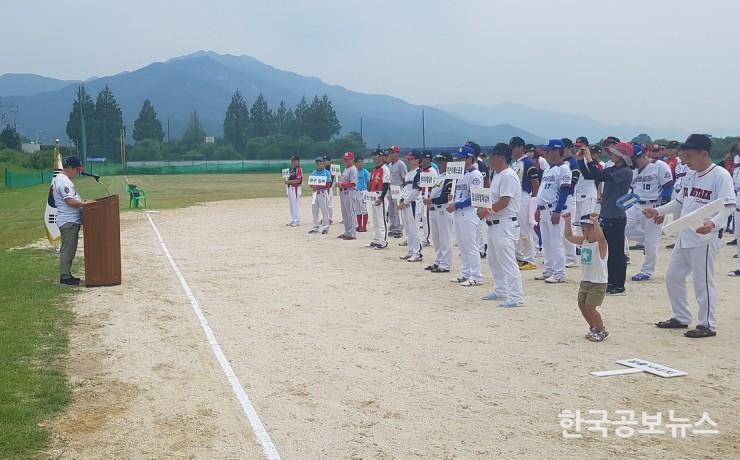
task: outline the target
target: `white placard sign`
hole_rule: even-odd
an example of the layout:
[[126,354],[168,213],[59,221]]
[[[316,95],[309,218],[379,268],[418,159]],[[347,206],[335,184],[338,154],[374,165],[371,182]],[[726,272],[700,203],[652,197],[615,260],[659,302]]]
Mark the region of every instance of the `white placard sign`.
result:
[[723,209],[724,205],[720,199],[717,199],[698,209],[664,226],[662,230],[665,235],[674,236],[686,228],[691,227],[692,229],[696,229],[700,227],[717,213]]
[[380,195],[380,192],[364,191],[363,194],[363,198],[364,202],[371,204],[374,204],[378,199]]
[[435,184],[435,177],[434,173],[430,172],[421,172],[420,175],[419,186],[423,188],[430,188],[434,186]]
[[284,169],[282,169],[282,175],[283,179],[287,180],[289,178],[290,174],[290,169],[286,168]]
[[448,162],[446,170],[446,179],[463,179],[465,171],[465,161],[459,161],[457,162]]
[[390,186],[391,198],[395,200],[396,200],[400,199],[401,195],[401,186],[396,185],[392,185]]
[[318,176],[311,175],[308,179],[308,185],[311,186],[326,186],[327,182],[327,180],[326,176]]
[[637,358],[632,358],[630,359],[616,361],[616,363],[633,368],[636,368],[652,374],[667,378],[672,377],[684,376],[688,373],[659,364]]
[[490,192],[490,188],[472,188],[470,192],[471,196],[471,203],[473,207],[484,208],[490,209],[492,205],[491,201]]
[[331,164],[331,175],[336,177],[341,175],[341,169],[340,165],[336,164]]

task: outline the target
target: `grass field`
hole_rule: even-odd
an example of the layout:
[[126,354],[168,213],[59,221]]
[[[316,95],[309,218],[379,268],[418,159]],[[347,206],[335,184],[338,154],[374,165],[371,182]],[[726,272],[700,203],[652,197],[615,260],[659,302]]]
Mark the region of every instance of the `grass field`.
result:
[[[62,410],[70,400],[70,391],[64,376],[64,358],[67,348],[68,329],[73,317],[65,304],[76,288],[61,288],[57,283],[58,258],[54,252],[35,249],[8,250],[33,242],[45,236],[42,218],[49,185],[41,185],[22,189],[0,189],[0,383],[0,458],[27,458],[41,455],[48,444],[49,434],[43,427],[42,422]],[[279,196],[286,192],[278,175],[210,175],[133,176],[128,179],[148,193],[149,207],[158,209],[181,207],[208,201]],[[89,199],[105,196],[106,190],[91,178],[81,177],[75,180],[82,198]],[[128,198],[125,194],[125,181],[123,177],[102,178],[112,194],[120,194],[122,210],[128,210]],[[80,272],[79,262],[74,266]]]

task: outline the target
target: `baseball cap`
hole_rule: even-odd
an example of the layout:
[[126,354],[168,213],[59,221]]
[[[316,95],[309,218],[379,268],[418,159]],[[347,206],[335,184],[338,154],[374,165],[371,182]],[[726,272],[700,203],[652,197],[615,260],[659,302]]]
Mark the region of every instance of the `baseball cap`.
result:
[[[549,143],[544,146],[544,150],[548,151],[555,150],[557,149],[563,151],[566,147],[564,141],[559,139],[552,139],[547,142]],[[571,144],[572,146],[572,141]]]
[[604,147],[606,151],[623,159],[628,166],[632,166],[632,158],[634,154],[634,149],[632,144],[624,142],[618,142],[618,143]]
[[537,147],[533,144],[526,144],[524,147],[525,152],[532,152],[536,151]]
[[440,153],[435,156],[434,155],[434,160],[439,161],[443,161],[450,162],[454,161],[451,154],[447,152],[442,152],[444,153]]
[[510,145],[508,145],[504,143],[497,143],[493,148],[491,152],[491,156],[509,156],[511,153]]
[[322,157],[317,157],[315,160],[316,163],[323,162],[324,160],[324,158]]
[[356,156],[354,160],[356,161],[354,162],[360,161],[364,161],[364,159],[361,155],[357,155],[359,156]]
[[406,156],[406,159],[413,159],[420,160],[422,157],[421,153],[412,150],[408,152]]
[[465,146],[471,147],[473,150],[476,156],[477,156],[481,154],[481,146],[475,142],[473,141],[466,141]]
[[589,148],[592,152],[596,153],[600,153],[602,152],[602,148],[598,145],[596,144],[592,144],[594,145],[590,145]]
[[524,147],[527,145],[524,140],[524,139],[518,136],[515,136],[510,139],[509,144],[510,147]]
[[325,162],[326,161],[330,162],[331,160],[332,159],[328,156],[324,156],[323,158]]
[[702,134],[691,134],[684,143],[680,144],[680,149],[686,150],[711,151],[712,144],[709,136]]
[[475,152],[472,147],[466,145],[464,146],[459,148],[455,156],[458,158],[471,158],[476,156]]
[[385,152],[381,149],[377,149],[373,152],[373,156],[381,156],[385,154]]
[[679,147],[680,143],[678,141],[672,140],[667,144],[667,148],[672,149],[680,148]]
[[343,154],[343,159],[346,160],[354,160],[355,158],[355,156],[353,152],[349,151]]
[[565,148],[569,148],[573,147],[573,141],[568,138],[562,138],[561,140],[565,147]]
[[292,155],[290,159],[291,161],[298,160],[299,162],[300,158],[300,157],[296,155]]
[[606,146],[619,143],[620,142],[621,142],[619,138],[614,136],[609,136],[605,138],[603,142],[603,145]]
[[395,145],[392,145],[389,149],[390,152],[395,153],[400,153],[401,150],[399,146]]
[[67,158],[66,158],[63,163],[63,167],[68,168],[75,168],[84,169],[81,162],[79,157],[75,156],[71,156]]
[[578,145],[588,146],[589,144],[589,143],[588,139],[584,136],[581,136],[577,138],[575,144]]
[[643,156],[646,152],[645,151],[640,144],[633,144],[633,158],[639,158]]
[[433,157],[433,155],[431,151],[430,150],[426,150],[421,153],[421,159],[430,159],[430,161]]

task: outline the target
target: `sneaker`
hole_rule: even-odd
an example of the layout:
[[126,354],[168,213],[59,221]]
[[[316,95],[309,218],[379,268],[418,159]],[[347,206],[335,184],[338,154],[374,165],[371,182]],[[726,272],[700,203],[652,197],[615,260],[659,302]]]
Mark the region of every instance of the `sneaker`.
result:
[[343,238],[345,240],[356,240],[356,238],[357,237],[348,235]]
[[492,292],[487,295],[483,297],[482,296],[482,300],[488,301],[492,301],[497,300],[499,299],[498,295],[494,292]]
[[308,234],[315,234],[319,233],[319,230],[317,229],[313,229],[309,231],[308,230]]
[[737,246],[737,238],[733,240],[726,244],[729,246]]
[[577,263],[573,262],[568,262],[570,263],[566,263],[565,267],[568,268],[574,268],[578,266]]
[[423,260],[423,256],[421,254],[417,254],[412,256],[407,259],[407,262],[419,262]]
[[470,279],[466,281],[460,283],[460,286],[468,287],[481,286],[482,286],[482,283],[480,281],[474,280],[470,280]]
[[732,277],[739,276],[740,276],[740,269],[737,269],[728,273],[728,276],[734,276]]
[[322,233],[320,234],[328,234],[328,230],[324,230],[320,232]]
[[366,247],[373,248],[374,248],[378,246],[378,243],[374,242],[372,242]]
[[665,248],[668,249],[674,249],[675,247],[675,243],[671,243],[671,244],[666,245]]
[[535,276],[534,279],[536,280],[543,281],[551,277],[552,275],[553,274],[544,273],[543,274]]
[[407,260],[412,257],[410,256],[412,255],[408,254],[404,256],[401,256],[400,259],[402,260]]
[[651,277],[652,276],[641,273],[638,273],[631,278],[633,282],[634,281],[638,281],[636,282],[643,281],[647,281],[651,279]]
[[68,277],[70,278],[60,278],[60,284],[74,286],[79,286],[81,280],[78,278],[72,277]]
[[586,337],[588,338],[587,339],[593,342],[601,342],[605,340],[608,337],[609,333],[605,330],[603,331],[595,332]]
[[564,283],[565,281],[565,279],[563,278],[557,277],[553,275],[544,280],[546,283],[553,284]]
[[447,269],[445,269],[438,267],[432,270],[431,269],[431,273],[449,273],[449,270]]
[[625,295],[627,290],[623,287],[611,287],[613,288],[607,290],[607,294],[612,295]]
[[437,264],[433,264],[424,268],[424,270],[430,271],[433,270],[439,266]]
[[589,337],[590,336],[596,333],[598,333],[598,330],[595,328],[590,328],[589,333],[588,331],[585,335],[584,333],[584,338],[588,339]]
[[534,270],[538,267],[534,264],[529,262],[523,262],[519,267],[520,270]]
[[452,283],[462,283],[467,281],[469,279],[461,276],[454,280],[451,280]]
[[389,246],[388,245],[387,243],[383,244],[377,244],[375,247],[376,250],[380,250],[385,249]]
[[522,302],[517,301],[513,299],[508,299],[497,306],[507,308],[514,308],[519,307],[524,305],[524,303]]

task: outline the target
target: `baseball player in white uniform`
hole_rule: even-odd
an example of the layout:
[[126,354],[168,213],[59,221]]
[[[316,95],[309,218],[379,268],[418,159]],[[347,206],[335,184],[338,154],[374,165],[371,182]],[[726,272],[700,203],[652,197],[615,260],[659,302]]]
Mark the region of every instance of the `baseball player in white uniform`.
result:
[[446,171],[447,163],[452,161],[452,155],[448,153],[443,153],[435,156],[435,160],[439,168],[439,173],[428,198],[425,198],[425,203],[429,210],[430,235],[435,253],[435,262],[424,269],[435,273],[447,273],[451,270],[452,258],[452,233],[453,223],[452,214],[447,212],[453,180],[446,177]]
[[386,204],[390,199],[390,187],[391,177],[390,170],[384,162],[384,152],[379,149],[374,152],[374,157],[375,166],[371,172],[368,187],[369,191],[378,195],[378,198],[373,204],[371,208],[374,228],[375,230],[373,239],[369,245],[369,247],[381,250],[388,247],[387,238],[388,235],[386,221]]
[[511,151],[509,145],[500,142],[492,150],[490,161],[490,170],[492,174],[490,182],[491,210],[479,208],[479,216],[484,218],[488,229],[488,242],[491,252],[488,262],[493,276],[495,287],[494,291],[485,296],[482,300],[498,300],[503,302],[498,306],[505,307],[517,307],[523,305],[523,288],[521,274],[516,257],[516,246],[520,236],[518,218],[522,192],[519,177],[509,166],[511,159]]
[[525,154],[525,141],[519,136],[511,138],[509,145],[513,159],[512,168],[517,175],[521,185],[521,190],[518,221],[520,229],[520,238],[517,244],[516,255],[520,270],[529,270],[536,269],[535,256],[535,246],[536,236],[534,230],[535,223],[530,221],[530,206],[536,206],[536,198],[539,187],[539,171],[536,163]]
[[[312,234],[322,233],[320,234],[328,234],[329,224],[328,203],[330,199],[331,189],[330,190],[331,176],[330,172],[324,168],[324,159],[320,157],[315,160],[316,169],[312,172],[310,176],[322,177],[326,179],[326,185],[321,186],[317,185],[311,185],[314,195],[312,198],[312,206],[313,228],[307,233]],[[321,221],[319,218],[319,212],[321,212]]]
[[[740,231],[740,154],[740,148],[736,148],[733,160],[734,165],[733,176],[734,187],[736,198],[736,207],[734,215],[735,233],[736,239]],[[729,276],[740,276],[740,245],[737,245],[737,239],[735,242],[737,250],[737,264],[736,269],[728,273]]]
[[[581,236],[580,224],[584,216],[589,216],[594,213],[598,214],[597,205],[598,191],[594,180],[584,178],[581,174],[580,174],[574,186],[575,212],[573,220],[574,224],[575,234]],[[576,139],[575,147],[580,150],[576,158],[580,158],[580,153],[581,149],[589,147],[589,143],[587,137],[580,137]]]
[[[568,138],[563,138],[562,141],[565,147],[563,159],[568,165],[571,171],[571,184],[570,195],[566,202],[566,206],[571,212],[575,210],[575,202],[574,189],[580,177],[580,170],[577,161],[575,157],[576,149],[572,141]],[[566,264],[566,268],[572,268],[577,266],[577,247],[563,236],[565,250]],[[576,231],[575,227],[571,228]]]
[[715,261],[723,244],[722,234],[728,217],[734,209],[736,201],[732,179],[727,170],[712,163],[711,153],[711,140],[707,135],[693,134],[680,146],[686,155],[686,163],[694,173],[687,176],[682,184],[682,191],[675,200],[657,208],[647,207],[643,212],[646,217],[654,219],[680,209],[682,216],[699,209],[716,200],[720,200],[725,205],[720,212],[706,218],[704,224],[697,228],[686,228],[677,235],[676,244],[671,256],[666,277],[667,293],[672,307],[673,317],[668,320],[655,323],[658,328],[686,328],[692,323],[692,315],[688,303],[686,278],[692,275],[696,298],[699,305],[698,323],[695,329],[687,331],[684,335],[691,338],[711,337],[716,335],[715,313],[717,301],[717,293],[715,285]]
[[355,194],[358,193],[356,188],[358,180],[358,171],[354,164],[354,152],[344,152],[343,159],[345,163],[345,168],[341,175],[339,176],[337,186],[340,192],[340,202],[344,228],[344,233],[337,237],[345,240],[352,240],[356,239],[356,228],[355,224],[356,216],[354,205],[356,201]]
[[653,276],[657,261],[662,225],[661,220],[650,219],[643,214],[640,209],[657,207],[671,199],[673,181],[672,174],[667,164],[661,161],[657,162],[652,162],[647,153],[635,144],[633,162],[636,167],[633,174],[632,192],[639,195],[639,208],[634,206],[626,211],[627,220],[625,230],[625,235],[628,240],[644,243],[645,253],[645,259],[639,272],[632,277],[632,281],[647,281]]
[[543,173],[542,183],[537,198],[537,210],[536,217],[540,225],[544,255],[544,272],[534,279],[543,280],[548,283],[561,283],[565,281],[565,267],[564,222],[561,218],[561,213],[567,208],[566,203],[570,194],[572,177],[569,165],[562,159],[565,146],[561,139],[552,139],[545,147],[549,169]]
[[[420,193],[419,178],[421,171],[419,164],[422,155],[417,152],[409,152],[406,158],[409,165],[409,169],[404,178],[404,184],[399,201],[398,206],[404,231],[407,236],[407,245],[408,251],[406,255],[400,258],[409,262],[418,262],[422,260],[422,247],[419,227],[414,215],[414,210],[411,203],[415,203]],[[416,210],[421,213],[421,208]]]
[[477,239],[477,227],[480,223],[476,208],[472,207],[472,202],[470,192],[471,188],[483,188],[484,181],[483,177],[476,167],[476,157],[475,152],[470,146],[464,146],[458,150],[456,157],[465,160],[465,175],[456,185],[454,201],[448,205],[447,211],[454,214],[454,221],[458,246],[460,250],[462,262],[460,276],[454,281],[465,287],[482,286],[481,263],[480,250]]

